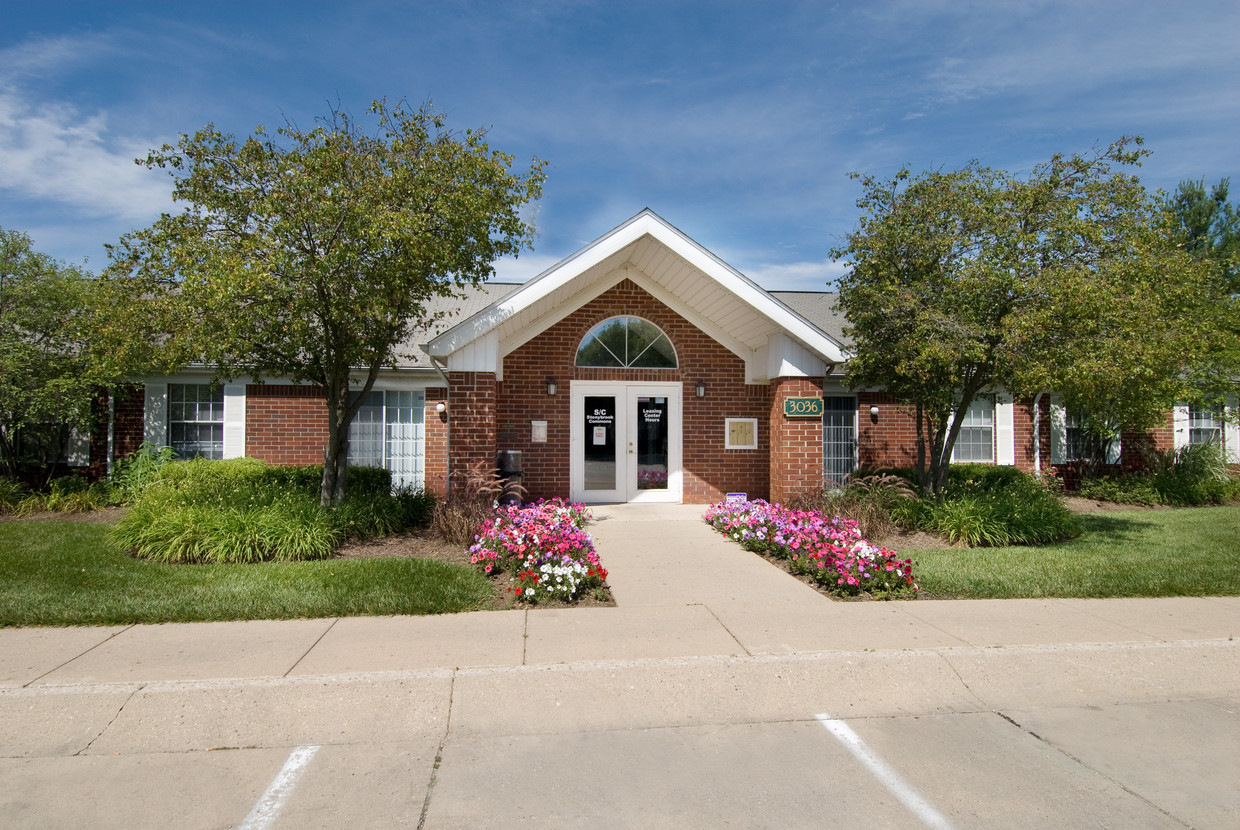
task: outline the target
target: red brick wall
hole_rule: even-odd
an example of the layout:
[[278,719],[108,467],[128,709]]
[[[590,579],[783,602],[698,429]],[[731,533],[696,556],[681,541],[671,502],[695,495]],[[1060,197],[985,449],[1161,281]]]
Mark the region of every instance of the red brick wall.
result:
[[449,372],[448,427],[449,483],[454,492],[462,485],[465,469],[482,459],[494,464],[496,452],[496,399],[497,391],[494,373],[470,372]]
[[328,436],[326,407],[318,389],[313,387],[269,384],[252,384],[246,386],[246,434],[245,455],[279,465],[297,465],[322,464]]
[[[768,431],[769,389],[746,384],[744,362],[629,280],[625,280],[505,357],[504,380],[497,385],[496,445],[481,441],[480,450],[513,449],[523,451],[524,482],[532,498],[569,495],[570,381],[575,380],[631,382],[681,382],[683,391],[683,501],[701,504],[718,500],[728,491],[744,491],[757,498],[768,495]],[[649,319],[666,333],[676,350],[680,368],[619,370],[574,367],[576,351],[586,333],[599,322],[624,313]],[[759,419],[759,437],[757,450],[724,450],[726,417]],[[548,441],[544,444],[531,442],[531,420],[548,421]],[[457,428],[453,425],[451,442],[454,470],[464,463],[465,455],[458,447]],[[554,397],[547,394],[547,379],[555,378],[559,391]],[[706,383],[706,397],[696,398],[695,389],[698,379]],[[454,396],[458,373],[451,374]]]
[[447,390],[441,387],[426,389],[424,413],[424,487],[441,498],[447,496],[448,446],[448,412],[438,412],[436,408],[439,403],[447,404],[448,399]]
[[[917,427],[914,413],[902,406],[896,398],[885,393],[875,392],[858,392],[858,432],[859,468],[910,467],[917,463]],[[879,413],[873,416],[870,410],[873,405],[879,406]]]
[[789,418],[784,415],[784,401],[791,397],[822,397],[822,378],[792,378],[784,377],[770,380],[771,403],[768,413],[769,430],[771,435],[769,461],[770,501],[781,502],[798,493],[821,487],[823,479],[822,418]]

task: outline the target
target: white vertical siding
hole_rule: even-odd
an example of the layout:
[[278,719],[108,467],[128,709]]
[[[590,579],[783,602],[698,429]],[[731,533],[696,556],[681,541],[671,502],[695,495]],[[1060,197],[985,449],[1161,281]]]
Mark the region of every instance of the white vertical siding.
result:
[[1050,404],[1050,428],[1051,464],[1064,464],[1066,460],[1067,429],[1066,422],[1066,409],[1061,395],[1057,394],[1049,394]]
[[1173,408],[1173,425],[1174,447],[1177,451],[1183,447],[1188,445],[1190,441],[1189,412],[1189,407],[1186,405],[1178,405]]
[[1234,464],[1240,464],[1240,423],[1236,422],[1240,415],[1240,407],[1236,406],[1237,402],[1233,399],[1230,405],[1225,409],[1224,444],[1227,460]]
[[243,383],[224,384],[224,395],[223,458],[239,458],[245,456],[246,404],[245,395],[247,386]]
[[1000,465],[1011,466],[1016,464],[1015,451],[1015,434],[1014,419],[1015,407],[1011,394],[999,391],[996,395],[995,425],[996,435],[996,455],[995,464]]
[[146,383],[145,388],[144,421],[144,441],[155,447],[163,447],[168,445],[167,415],[168,411],[168,383]]

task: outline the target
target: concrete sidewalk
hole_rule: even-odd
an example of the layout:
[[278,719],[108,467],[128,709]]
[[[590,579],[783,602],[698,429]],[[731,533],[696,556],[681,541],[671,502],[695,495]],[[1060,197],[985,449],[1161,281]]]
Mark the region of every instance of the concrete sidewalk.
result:
[[[617,601],[615,608],[519,610],[438,616],[0,630],[0,825],[7,827],[185,828],[334,827],[502,828],[935,827],[1232,827],[1240,806],[1240,646],[1240,599],[833,602],[702,524],[700,506],[623,505],[595,509],[594,534]],[[927,807],[908,809],[908,791]]]
[[696,657],[729,657],[952,648],[1227,641],[1240,634],[1240,598],[850,602],[832,601],[759,557],[746,552],[702,523],[700,505],[619,505],[596,508],[592,530],[618,606],[613,608],[511,610],[424,617],[368,617],[333,619],[0,630],[0,688],[86,684],[306,676]]

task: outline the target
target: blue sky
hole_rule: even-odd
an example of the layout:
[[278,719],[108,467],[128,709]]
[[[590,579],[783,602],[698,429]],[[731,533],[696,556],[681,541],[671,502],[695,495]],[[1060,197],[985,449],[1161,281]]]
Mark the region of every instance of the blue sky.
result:
[[526,279],[648,206],[768,289],[820,289],[841,272],[828,253],[857,224],[859,187],[846,173],[958,167],[971,159],[1021,173],[1056,152],[1083,152],[1127,134],[1141,134],[1154,154],[1141,171],[1147,187],[1173,189],[1182,178],[1217,179],[1240,172],[1240,2],[1208,0],[1185,2],[681,2],[209,2],[0,2],[0,226],[30,233],[39,250],[98,271],[108,263],[102,245],[172,209],[168,176],[133,165],[133,158],[209,123],[239,136],[289,120],[305,127],[335,104],[359,116],[373,97],[433,103],[455,128],[486,127],[492,145],[525,161],[535,156],[550,162],[544,195],[531,214],[538,231],[534,251],[496,267],[501,278]]

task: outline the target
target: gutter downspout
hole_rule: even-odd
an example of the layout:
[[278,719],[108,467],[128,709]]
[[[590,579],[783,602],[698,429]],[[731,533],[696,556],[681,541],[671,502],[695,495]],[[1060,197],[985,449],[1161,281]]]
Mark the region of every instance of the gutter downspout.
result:
[[106,475],[109,482],[113,479],[113,470],[115,447],[115,425],[114,421],[115,411],[115,394],[114,390],[109,390],[108,397],[108,421],[106,451]]
[[1034,468],[1036,474],[1042,472],[1042,460],[1040,434],[1040,401],[1046,392],[1039,392],[1035,397],[1033,403],[1033,429],[1035,445],[1035,451]]

